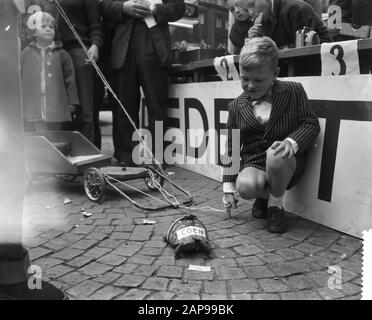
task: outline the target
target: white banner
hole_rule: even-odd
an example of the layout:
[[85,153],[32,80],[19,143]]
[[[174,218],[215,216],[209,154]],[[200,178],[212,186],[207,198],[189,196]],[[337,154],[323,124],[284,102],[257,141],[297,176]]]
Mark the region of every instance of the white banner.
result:
[[[321,132],[315,143],[316,147],[310,153],[307,169],[299,184],[286,195],[285,208],[289,211],[322,224],[358,237],[362,236],[362,231],[372,227],[372,146],[370,142],[372,135],[372,75],[361,75],[359,76],[331,77],[309,77],[286,79],[302,83],[320,119]],[[227,104],[242,92],[239,80],[226,82],[197,83],[172,85],[170,91],[170,100],[173,107],[168,110],[168,117],[171,122],[179,124],[178,128],[186,137],[182,151],[183,167],[220,181],[222,177],[222,169],[219,163],[219,156],[224,153],[226,137],[222,131],[227,120]],[[200,130],[199,135],[187,138],[186,131],[194,128]],[[208,139],[203,139],[204,133],[209,131]],[[197,156],[189,152],[190,149],[196,152]]]

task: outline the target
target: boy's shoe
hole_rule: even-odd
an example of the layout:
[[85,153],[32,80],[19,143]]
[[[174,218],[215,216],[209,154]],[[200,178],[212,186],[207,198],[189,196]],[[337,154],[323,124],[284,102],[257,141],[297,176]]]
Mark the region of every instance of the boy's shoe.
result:
[[41,289],[37,289],[31,290],[28,286],[28,281],[9,285],[0,285],[0,300],[69,300],[69,298],[60,290],[54,286],[42,280]]
[[261,219],[266,219],[268,216],[268,200],[263,198],[257,198],[254,203],[252,207],[252,215],[254,218]]
[[285,212],[283,208],[281,209],[277,207],[269,207],[268,210],[268,228],[269,232],[274,233],[284,233],[286,230],[287,225],[285,216]]

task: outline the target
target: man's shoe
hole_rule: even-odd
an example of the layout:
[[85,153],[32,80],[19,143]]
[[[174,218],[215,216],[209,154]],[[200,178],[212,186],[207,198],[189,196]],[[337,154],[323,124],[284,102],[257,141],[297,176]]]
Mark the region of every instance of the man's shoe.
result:
[[274,233],[284,233],[286,230],[287,226],[284,209],[281,209],[277,207],[269,207],[268,210],[268,228],[269,232]]
[[117,164],[117,166],[122,167],[134,167],[138,166],[133,162],[129,161],[118,161]]
[[114,165],[121,167],[137,167],[138,165],[136,164],[131,160],[120,158],[118,158],[117,163],[113,162]]
[[135,166],[135,165],[132,159],[132,154],[128,152],[123,152],[121,153],[114,153],[114,157],[117,161],[117,163],[116,165],[123,167],[131,167]]
[[8,285],[0,285],[0,300],[69,300],[67,296],[60,290],[54,286],[44,281],[41,282],[41,288],[30,289],[27,281],[25,282]]
[[268,215],[268,200],[263,198],[257,198],[254,203],[252,207],[252,215],[254,218],[261,219],[266,219]]

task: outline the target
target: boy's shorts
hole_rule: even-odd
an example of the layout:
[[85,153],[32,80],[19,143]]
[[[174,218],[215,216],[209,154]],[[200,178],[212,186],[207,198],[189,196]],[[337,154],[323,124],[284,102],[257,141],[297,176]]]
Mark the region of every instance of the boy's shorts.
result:
[[304,161],[296,161],[296,169],[287,187],[287,190],[289,190],[297,184],[302,176],[305,170],[306,164]]
[[[303,174],[305,170],[306,164],[304,161],[296,161],[296,168],[294,173],[287,187],[287,190],[289,190],[295,186],[299,181]],[[245,163],[247,164],[243,164],[240,169],[240,173],[243,169],[250,167],[252,167],[263,171],[266,172],[266,167],[261,166],[255,163]]]

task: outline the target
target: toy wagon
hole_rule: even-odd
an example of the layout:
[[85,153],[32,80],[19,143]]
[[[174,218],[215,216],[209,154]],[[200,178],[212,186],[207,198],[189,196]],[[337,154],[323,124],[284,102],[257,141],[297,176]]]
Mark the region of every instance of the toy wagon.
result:
[[78,175],[83,175],[86,169],[93,166],[97,167],[108,166],[111,162],[111,158],[102,154],[98,149],[79,132],[71,131],[39,131],[25,134],[25,145],[26,161],[28,172],[29,183],[31,183],[31,177],[41,175],[55,175],[59,176],[65,180],[70,181],[74,180]]
[[[104,198],[106,185],[110,186],[126,198],[134,205],[140,209],[153,211],[176,207],[192,202],[192,197],[188,192],[170,180],[164,173],[160,167],[154,165],[143,167],[116,167],[110,166],[111,162],[111,158],[102,154],[94,145],[78,132],[70,131],[44,131],[40,132],[27,133],[25,136],[25,147],[28,176],[28,184],[31,184],[31,178],[34,176],[47,175],[56,175],[67,181],[72,181],[78,176],[84,176],[84,189],[86,194],[89,199],[95,202],[101,202]],[[160,191],[164,197],[166,201],[157,199],[163,205],[146,207],[138,203],[129,197],[123,190],[118,188],[118,184],[125,184],[125,182],[142,178],[150,191]],[[162,188],[166,180],[173,186],[182,192],[187,196],[186,200],[181,203],[176,203],[171,201],[164,195],[168,192]],[[155,198],[153,196],[146,194],[148,197]]]

